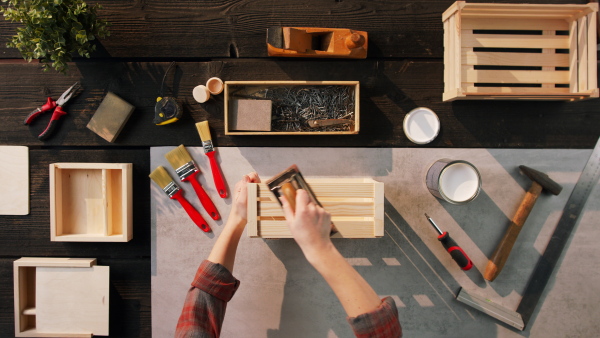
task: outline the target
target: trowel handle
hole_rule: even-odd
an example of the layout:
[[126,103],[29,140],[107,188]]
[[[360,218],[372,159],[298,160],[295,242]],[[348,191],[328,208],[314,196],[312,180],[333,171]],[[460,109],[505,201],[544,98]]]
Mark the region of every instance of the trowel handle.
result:
[[295,213],[296,201],[295,203],[296,197],[296,189],[293,185],[292,183],[289,182],[285,183],[281,186],[281,192],[286,199],[290,206],[293,212],[294,211]]

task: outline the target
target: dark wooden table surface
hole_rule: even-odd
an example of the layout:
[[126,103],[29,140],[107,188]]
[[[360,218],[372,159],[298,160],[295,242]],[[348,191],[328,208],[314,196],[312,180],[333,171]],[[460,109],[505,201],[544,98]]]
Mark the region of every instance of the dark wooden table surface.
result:
[[[92,257],[111,268],[110,332],[112,337],[147,337],[151,335],[150,254],[149,146],[202,145],[193,123],[208,119],[215,146],[390,147],[419,147],[408,140],[401,129],[404,115],[417,106],[429,107],[437,113],[442,125],[441,134],[428,147],[547,148],[592,148],[600,135],[600,100],[578,102],[468,101],[443,103],[443,32],[441,15],[454,1],[375,1],[339,0],[322,1],[260,0],[232,0],[199,2],[144,0],[138,1],[97,1],[105,7],[98,13],[112,23],[111,36],[100,41],[91,59],[75,59],[66,75],[41,71],[40,64],[23,62],[17,50],[6,48],[5,44],[17,26],[0,20],[0,145],[25,145],[30,147],[30,214],[26,216],[0,216],[0,336],[12,336],[14,332],[12,262],[22,256]],[[224,135],[223,96],[219,96],[202,105],[192,99],[192,89],[213,76],[226,80],[359,80],[361,87],[361,130],[359,135],[300,137],[246,136],[230,137]],[[76,243],[50,242],[48,164],[55,162],[129,162],[134,164],[134,237],[129,243]],[[350,28],[367,31],[369,35],[368,59],[363,60],[280,59],[266,57],[266,27],[283,25]],[[108,143],[85,127],[107,91],[112,91],[137,107],[115,143]],[[24,127],[23,118],[50,95],[56,97],[77,80],[84,90],[65,107],[68,113],[51,139],[43,143],[35,137],[44,127],[42,123]],[[178,123],[156,127],[152,122],[154,105],[164,72],[172,60],[178,61],[176,71],[166,78],[167,93],[176,96],[183,103],[184,117]],[[526,1],[530,3],[587,3],[580,1]]]

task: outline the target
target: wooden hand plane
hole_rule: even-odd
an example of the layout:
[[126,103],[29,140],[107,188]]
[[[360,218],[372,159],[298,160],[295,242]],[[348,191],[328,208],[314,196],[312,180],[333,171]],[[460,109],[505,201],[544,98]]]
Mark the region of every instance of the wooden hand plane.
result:
[[292,57],[344,58],[366,58],[367,54],[368,40],[367,32],[347,29],[325,28],[297,27],[271,27],[267,29],[267,44],[269,56]]

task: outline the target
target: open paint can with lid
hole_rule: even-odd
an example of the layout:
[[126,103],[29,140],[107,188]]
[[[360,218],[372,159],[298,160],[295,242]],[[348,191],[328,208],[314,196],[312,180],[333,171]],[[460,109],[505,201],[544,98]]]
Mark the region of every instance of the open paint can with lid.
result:
[[441,159],[433,163],[429,169],[426,176],[426,184],[428,189],[433,195],[450,203],[459,205],[467,203],[475,199],[478,195],[481,189],[481,177],[476,167],[469,162],[460,160]]

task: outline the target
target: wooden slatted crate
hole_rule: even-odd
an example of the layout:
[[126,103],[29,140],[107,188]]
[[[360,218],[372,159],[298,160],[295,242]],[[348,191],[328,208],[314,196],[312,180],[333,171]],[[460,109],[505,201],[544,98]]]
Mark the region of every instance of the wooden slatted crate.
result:
[[[367,238],[382,237],[384,233],[384,184],[369,178],[337,178],[319,179],[313,178],[307,180],[319,201],[332,216],[332,220],[339,232],[332,237],[336,238]],[[265,184],[249,183],[248,188],[248,236],[264,238],[293,238],[287,226],[282,208]]]
[[443,13],[444,37],[444,101],[467,99],[518,99],[541,100],[575,100],[598,97],[596,43],[596,34],[598,3],[579,5],[487,4],[457,1]]

